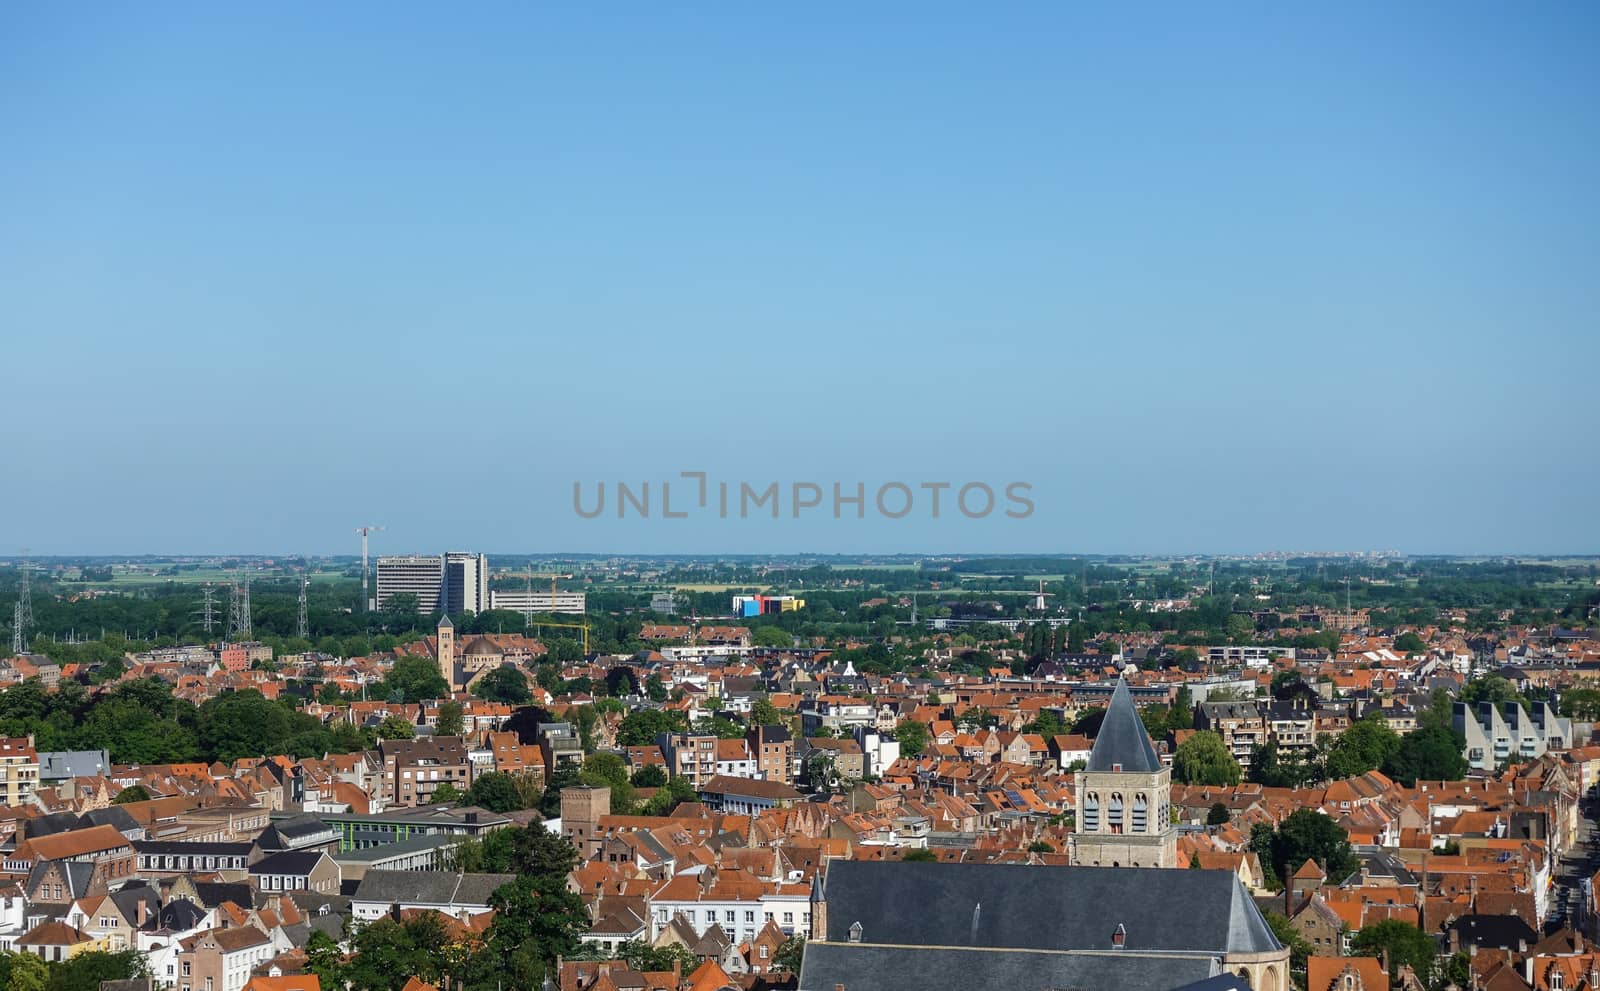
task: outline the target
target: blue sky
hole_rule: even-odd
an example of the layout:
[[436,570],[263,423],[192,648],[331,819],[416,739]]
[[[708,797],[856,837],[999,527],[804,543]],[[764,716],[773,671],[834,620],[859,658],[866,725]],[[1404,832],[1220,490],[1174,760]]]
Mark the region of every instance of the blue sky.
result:
[[[1600,358],[1599,8],[1589,4],[1146,5],[1136,9],[908,4],[770,5],[192,5],[0,8],[0,383],[9,405],[0,541],[48,553],[351,552],[356,524],[383,523],[385,550],[720,552],[1398,550],[1459,553],[1597,551],[1594,371]],[[578,519],[571,485],[668,479],[687,469],[750,483],[1029,482],[1036,507],[1029,519],[845,519]]]

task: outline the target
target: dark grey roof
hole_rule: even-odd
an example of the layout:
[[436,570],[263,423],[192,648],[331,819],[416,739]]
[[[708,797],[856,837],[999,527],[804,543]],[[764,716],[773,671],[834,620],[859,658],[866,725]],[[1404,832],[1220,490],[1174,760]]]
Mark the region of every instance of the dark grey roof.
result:
[[1085,769],[1091,772],[1154,772],[1160,770],[1161,764],[1131,698],[1125,680],[1119,677]]
[[369,870],[364,875],[354,897],[356,901],[395,904],[399,903],[437,905],[487,905],[490,897],[496,889],[517,879],[515,874],[457,874],[448,872]]
[[144,827],[139,823],[122,806],[114,805],[105,809],[95,810],[85,813],[81,821],[81,826],[110,825],[122,832],[142,832]]
[[799,988],[857,987],[874,991],[925,991],[930,988],[991,988],[1024,991],[1067,988],[1100,991],[1172,991],[1215,974],[1215,961],[1208,957],[1152,957],[1114,951],[1090,954],[1070,954],[1023,950],[1000,952],[954,948],[916,948],[811,942],[805,947]]
[[254,891],[248,882],[200,882],[196,881],[194,887],[204,906],[212,909],[225,901],[230,901],[241,907],[252,907],[254,903]]
[[300,876],[309,875],[327,855],[320,851],[282,851],[269,854],[249,866],[249,873],[253,875],[271,875]]
[[157,915],[161,907],[159,891],[146,884],[135,882],[129,884],[118,890],[110,892],[109,896],[122,914],[128,919],[138,921],[138,905],[143,901],[148,918]]
[[1539,940],[1538,934],[1521,918],[1513,916],[1470,914],[1458,918],[1446,927],[1446,932],[1458,933],[1461,946],[1489,947],[1514,950],[1521,944],[1532,945]]
[[252,850],[252,844],[247,842],[134,840],[130,843],[137,853],[153,855],[201,856],[248,856]]
[[180,933],[195,929],[203,923],[207,915],[207,910],[184,898],[171,900],[160,909],[159,922],[161,927]]
[[831,863],[825,878],[829,942],[848,942],[849,927],[858,920],[864,927],[862,942],[930,946],[1061,950],[1109,949],[1112,932],[1119,923],[1126,929],[1125,950],[1210,954],[1272,952],[1280,948],[1261,914],[1233,873],[1224,871],[1097,867],[1043,868],[1031,865],[906,863],[839,860]]
[[69,812],[60,812],[47,814],[25,821],[22,827],[26,838],[35,838],[74,830],[79,827],[79,815]]

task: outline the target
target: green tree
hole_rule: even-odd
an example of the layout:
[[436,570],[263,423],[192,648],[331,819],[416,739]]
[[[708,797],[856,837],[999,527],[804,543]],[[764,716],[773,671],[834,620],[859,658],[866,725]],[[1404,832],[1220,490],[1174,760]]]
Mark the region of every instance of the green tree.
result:
[[1402,738],[1396,751],[1385,765],[1385,773],[1409,788],[1419,780],[1436,780],[1455,781],[1464,779],[1468,770],[1468,764],[1462,752],[1466,742],[1449,727],[1434,724],[1422,726]]
[[46,991],[50,977],[48,967],[43,959],[32,953],[5,954],[6,970],[6,991]]
[[676,963],[682,975],[690,975],[700,962],[686,947],[679,943],[672,943],[657,948],[642,940],[630,940],[621,944],[615,952],[615,958],[626,962],[635,973],[671,971]]
[[1067,726],[1054,712],[1042,709],[1033,720],[1022,727],[1023,732],[1037,734],[1047,741],[1054,736],[1066,734]]
[[774,648],[788,648],[793,646],[793,636],[779,626],[761,626],[752,632],[751,642],[755,647]]
[[589,755],[586,759],[579,778],[582,783],[597,787],[606,787],[611,789],[612,808],[619,813],[631,810],[634,804],[634,795],[626,762],[619,754],[600,752]]
[[483,808],[498,813],[504,813],[537,807],[542,793],[531,777],[507,772],[489,772],[478,776],[469,787],[464,800],[466,804]]
[[1407,631],[1397,636],[1394,641],[1394,648],[1396,652],[1408,655],[1422,654],[1427,652],[1426,642],[1416,633]]
[[629,713],[622,721],[618,729],[617,740],[619,747],[654,745],[658,733],[677,733],[687,730],[682,712],[644,709]]
[[1173,754],[1173,778],[1181,783],[1220,786],[1237,785],[1241,777],[1241,768],[1228,750],[1220,735],[1211,731],[1199,731],[1192,734],[1179,745]]
[[129,949],[115,952],[97,951],[80,952],[63,961],[56,962],[49,967],[48,991],[99,991],[102,981],[123,981],[145,976],[149,973],[145,956],[138,951]]
[[895,738],[899,744],[901,755],[911,759],[919,756],[927,747],[931,740],[930,730],[926,724],[912,720],[905,720],[896,727]]
[[741,739],[745,733],[745,728],[727,718],[716,716],[703,720],[694,727],[694,731],[699,734],[716,736],[720,739]]
[[783,715],[769,699],[764,697],[756,700],[752,706],[749,722],[751,726],[770,726],[783,724],[784,720]]
[[489,901],[496,914],[486,935],[484,950],[473,961],[478,967],[503,978],[506,985],[515,988],[535,988],[542,984],[557,957],[571,956],[579,947],[579,934],[587,930],[590,922],[581,900],[566,888],[566,875],[557,876],[524,875],[496,890]]
[[486,673],[472,688],[473,695],[488,701],[512,705],[520,705],[528,702],[532,697],[525,674],[520,670],[507,666],[502,666]]
[[665,786],[668,780],[665,769],[661,765],[649,764],[640,767],[631,774],[630,783],[637,788],[659,788]]
[[1471,706],[1475,706],[1481,702],[1493,702],[1498,709],[1508,702],[1517,702],[1525,711],[1530,709],[1529,700],[1518,692],[1514,684],[1500,675],[1490,674],[1468,682],[1462,689],[1461,700]]
[[1226,805],[1220,801],[1212,804],[1208,811],[1207,820],[1207,825],[1220,825],[1228,823],[1231,819],[1231,815]]
[[141,785],[136,784],[120,790],[113,800],[114,804],[125,804],[139,802],[150,801],[151,797],[148,791]]
[[229,763],[242,757],[285,754],[300,757],[321,756],[331,748],[332,734],[313,716],[295,711],[288,703],[268,700],[254,689],[222,694],[207,700],[196,713],[201,750],[207,759]]
[[654,794],[641,811],[643,815],[658,816],[669,814],[679,803],[699,801],[699,796],[686,778],[676,777],[669,780],[668,784]]
[[937,862],[937,857],[930,849],[911,849],[904,854],[903,859],[906,862],[926,862],[930,863]]
[[443,782],[434,789],[429,798],[429,804],[459,803],[462,799],[462,794],[452,782]]
[[775,969],[787,971],[797,975],[801,970],[806,940],[804,936],[797,934],[786,939],[774,954],[773,965]]
[[1346,830],[1327,815],[1313,809],[1301,808],[1288,815],[1279,826],[1272,839],[1271,860],[1276,876],[1287,879],[1308,859],[1316,860],[1332,883],[1340,883],[1360,866],[1351,850]]
[[1374,710],[1365,717],[1357,721],[1336,738],[1327,751],[1326,772],[1330,780],[1353,777],[1382,767],[1394,757],[1401,745],[1401,738],[1388,725],[1380,710]]
[[645,687],[646,694],[653,702],[660,703],[668,700],[669,694],[661,677],[655,674],[650,674],[646,680]]
[[439,672],[437,664],[431,658],[419,656],[407,656],[398,659],[384,679],[379,689],[384,698],[397,702],[414,703],[446,697],[449,693],[449,686]]
[[440,705],[436,719],[435,733],[439,736],[457,737],[462,735],[464,728],[464,708],[461,703],[451,700]]
[[1431,983],[1437,959],[1437,947],[1433,938],[1412,924],[1396,919],[1384,919],[1364,926],[1351,940],[1351,955],[1381,958],[1388,953],[1391,980],[1398,980],[1400,967],[1410,965],[1425,985]]
[[415,734],[415,726],[405,717],[397,714],[386,717],[378,727],[377,734],[381,740],[399,740],[412,739]]
[[345,963],[344,954],[332,937],[317,929],[312,929],[305,948],[307,956],[307,969],[318,977],[320,985],[330,989],[344,987],[346,982],[344,973]]

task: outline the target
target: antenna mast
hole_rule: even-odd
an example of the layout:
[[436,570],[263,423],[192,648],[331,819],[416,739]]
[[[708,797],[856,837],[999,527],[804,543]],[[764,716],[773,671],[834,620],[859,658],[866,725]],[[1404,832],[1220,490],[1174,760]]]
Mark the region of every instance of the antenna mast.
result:
[[308,590],[309,580],[303,569],[300,576],[300,586],[298,598],[298,606],[296,632],[297,637],[304,639],[309,639],[308,611]]
[[386,527],[373,525],[366,525],[355,528],[357,533],[361,534],[362,546],[362,592],[361,611],[368,611],[370,607],[370,600],[368,595],[369,581],[369,572],[368,537],[371,532],[383,531]]

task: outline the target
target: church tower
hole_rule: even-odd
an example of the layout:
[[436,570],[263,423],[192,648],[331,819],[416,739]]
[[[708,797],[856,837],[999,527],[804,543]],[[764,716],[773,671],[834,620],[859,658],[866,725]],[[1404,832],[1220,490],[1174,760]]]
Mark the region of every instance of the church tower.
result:
[[455,648],[455,633],[453,624],[448,615],[443,613],[437,628],[437,657],[439,672],[451,690],[455,690],[457,683],[455,668],[456,653]]
[[1124,680],[1120,676],[1085,768],[1076,773],[1077,820],[1072,839],[1072,864],[1089,866],[1176,867],[1176,834],[1170,815],[1171,770],[1160,761],[1145,730]]

